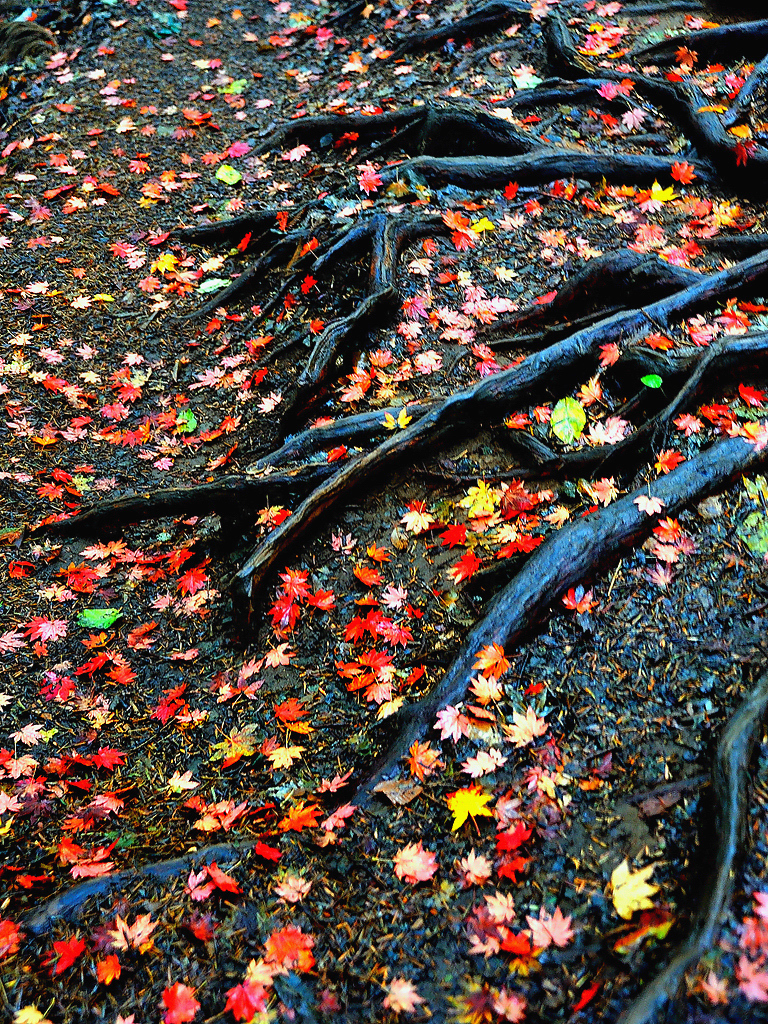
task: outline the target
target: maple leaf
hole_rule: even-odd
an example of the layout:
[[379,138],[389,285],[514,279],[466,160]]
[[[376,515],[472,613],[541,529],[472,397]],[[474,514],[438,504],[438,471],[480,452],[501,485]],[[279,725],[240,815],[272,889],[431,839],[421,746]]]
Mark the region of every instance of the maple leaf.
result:
[[491,876],[493,868],[492,862],[482,855],[477,855],[473,848],[468,855],[460,860],[458,864],[458,868],[463,874],[463,884],[466,886],[474,884],[483,885]]
[[297,903],[308,894],[312,886],[312,882],[295,875],[288,873],[278,885],[274,886],[273,891],[285,902],[294,904]]
[[86,949],[86,940],[75,937],[68,940],[54,941],[53,946],[53,953],[49,955],[49,962],[55,958],[55,964],[51,970],[52,975],[58,975],[70,967],[82,956]]
[[290,768],[294,761],[300,757],[305,748],[299,745],[293,746],[279,746],[267,754],[267,758],[270,762],[272,769],[277,770]]
[[262,986],[247,980],[242,983],[227,990],[227,1000],[224,1011],[231,1011],[236,1021],[250,1021],[259,1013],[266,1013],[268,1006],[268,991]]
[[524,716],[514,711],[513,716],[513,724],[504,728],[504,732],[515,744],[519,748],[531,744],[535,738],[544,734],[547,730],[548,726],[546,721],[537,717],[532,708],[528,707]]
[[404,1012],[412,1015],[416,1010],[417,1006],[425,1003],[425,999],[420,995],[411,981],[401,977],[396,977],[386,987],[387,994],[383,1001],[383,1007],[397,1014]]
[[205,574],[202,565],[190,569],[181,576],[177,584],[177,589],[182,592],[191,596],[203,589],[204,589],[210,578]]
[[367,587],[372,587],[380,585],[382,581],[380,572],[377,569],[359,564],[354,567],[353,572],[356,578]]
[[478,784],[459,790],[450,795],[447,800],[448,806],[454,816],[452,831],[456,831],[471,815],[475,822],[476,816],[492,816],[492,811],[485,805],[492,799],[492,795],[484,792]]
[[417,843],[410,844],[399,850],[394,859],[394,871],[397,877],[412,884],[428,880],[437,872],[438,866],[435,854],[424,848],[421,841]]
[[126,950],[130,948],[135,948],[140,952],[144,952],[152,948],[153,942],[151,935],[158,926],[158,922],[152,920],[151,913],[137,916],[133,925],[128,925],[126,921],[118,914],[115,920],[115,928],[106,929],[112,940],[112,945],[119,950]]
[[415,741],[409,749],[409,755],[408,764],[411,774],[422,781],[440,767],[444,767],[440,759],[440,752],[426,743]]
[[636,910],[652,909],[654,905],[649,898],[659,891],[659,886],[647,882],[655,869],[655,865],[651,864],[635,872],[630,871],[628,862],[625,858],[613,871],[611,877],[611,884],[614,907],[621,918],[629,920]]
[[492,675],[497,678],[505,673],[510,667],[510,663],[504,654],[503,647],[494,642],[476,652],[476,660],[473,666],[474,669],[479,669],[483,674]]
[[752,1002],[768,1002],[768,972],[760,969],[763,960],[754,963],[745,956],[741,956],[736,968],[736,976],[739,981],[739,987],[742,994]]
[[276,667],[289,664],[291,659],[295,656],[295,652],[289,649],[289,643],[282,643],[276,648],[268,650],[265,656],[265,663],[271,667]]
[[586,590],[580,585],[575,588],[570,588],[562,599],[562,603],[567,609],[575,611],[580,614],[588,614],[597,603],[596,601],[592,600],[593,593],[592,589]]
[[23,633],[33,640],[39,640],[44,643],[62,638],[67,635],[68,623],[66,620],[52,620],[44,616],[40,616],[32,619],[27,623]]
[[186,790],[191,790],[199,787],[199,782],[194,781],[192,777],[192,770],[186,772],[181,776],[177,769],[167,783],[167,787],[174,793],[180,793]]
[[301,161],[305,155],[312,151],[309,146],[302,144],[281,154],[281,157],[284,161],[295,162]]
[[564,916],[559,907],[556,907],[554,913],[550,916],[542,909],[538,920],[527,915],[526,919],[531,931],[533,945],[541,949],[546,949],[552,943],[561,948],[565,947],[573,938],[574,933],[571,927],[572,916]]
[[0,961],[6,957],[14,955],[18,950],[23,934],[20,928],[12,921],[8,919],[0,919]]
[[195,988],[178,982],[165,988],[162,994],[162,1003],[166,1008],[163,1018],[164,1024],[183,1024],[193,1020],[200,1008],[200,1003],[195,998]]
[[681,454],[672,450],[664,450],[660,452],[654,465],[657,472],[667,474],[685,460]]
[[216,862],[213,862],[206,866],[208,876],[217,889],[225,892],[238,893],[243,892],[235,879],[218,868]]
[[367,194],[377,191],[382,182],[382,180],[373,164],[368,163],[357,168],[362,172],[358,176],[359,188]]
[[102,984],[109,985],[120,977],[122,969],[118,958],[116,954],[109,954],[103,959],[95,961],[97,980]]
[[236,763],[243,757],[250,757],[255,753],[258,747],[258,742],[253,734],[256,728],[255,724],[250,723],[239,729],[235,726],[231,729],[230,733],[221,743],[213,744],[212,748],[215,752],[211,756],[211,760],[222,760],[222,767],[226,768]]
[[486,774],[494,772],[508,760],[495,748],[488,751],[480,750],[477,755],[468,759],[462,766],[462,771],[468,774],[473,778],[478,778]]
[[431,527],[435,521],[433,516],[426,509],[426,503],[422,501],[412,501],[407,507],[408,511],[401,517],[400,521],[410,533],[420,533],[425,531]]
[[318,827],[317,817],[320,812],[320,807],[315,804],[306,805],[304,801],[299,801],[279,823],[279,827],[281,831],[293,830],[298,832],[302,831],[304,827]]
[[447,570],[447,575],[457,584],[458,584],[471,577],[481,565],[481,561],[473,552],[468,550],[462,556],[456,564]]
[[757,407],[761,407],[765,401],[766,397],[766,392],[740,383],[738,391],[742,399],[748,406]]
[[671,173],[672,178],[684,185],[690,184],[696,178],[695,169],[693,165],[686,162],[681,162],[677,161],[672,164]]
[[300,928],[293,926],[288,926],[272,933],[265,942],[265,959],[269,962],[288,968],[294,968],[302,973],[311,970],[315,963],[315,959],[311,951],[314,945],[314,937],[308,934],[304,934]]
[[470,720],[458,708],[448,704],[444,709],[440,710],[437,714],[434,727],[440,730],[440,738],[444,740],[450,737],[456,742],[463,736],[469,735]]
[[665,506],[665,502],[661,499],[657,497],[648,495],[640,495],[633,501],[640,511],[644,512],[649,516],[653,516],[659,514]]
[[719,979],[714,971],[710,970],[706,978],[700,982],[701,989],[707,997],[711,1004],[718,1004],[727,1005],[729,1001],[727,980],[723,979]]

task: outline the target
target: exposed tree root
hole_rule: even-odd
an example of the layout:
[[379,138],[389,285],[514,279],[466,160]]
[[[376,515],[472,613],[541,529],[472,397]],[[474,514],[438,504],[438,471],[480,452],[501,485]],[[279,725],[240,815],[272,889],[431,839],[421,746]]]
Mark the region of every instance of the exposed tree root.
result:
[[531,306],[494,322],[479,332],[478,338],[484,342],[509,336],[509,341],[514,345],[517,332],[539,330],[561,318],[573,319],[606,307],[615,301],[617,294],[625,296],[623,307],[653,301],[695,283],[702,276],[698,272],[675,266],[655,256],[624,249],[595,258],[569,277],[550,303]]
[[716,852],[714,869],[697,902],[697,911],[688,937],[669,962],[619,1018],[619,1024],[660,1024],[667,1019],[670,1006],[680,997],[685,975],[712,947],[733,893],[737,858],[748,840],[747,822],[750,763],[759,729],[768,709],[768,674],[762,676],[729,721],[719,741],[712,769]]
[[[565,21],[554,13],[547,21],[547,38],[551,61],[559,69],[578,78],[586,74],[592,77],[601,76],[618,83],[624,80],[631,81],[637,95],[646,97],[668,113],[716,168],[719,177],[741,191],[764,196],[768,185],[768,148],[751,141],[748,148],[741,146],[736,138],[728,133],[719,115],[702,91],[688,80],[676,84],[639,73],[621,73],[600,69],[577,49]],[[759,27],[762,53],[768,43],[768,21],[725,26],[721,29],[746,29],[748,24]],[[719,36],[721,48],[737,40],[745,45],[750,33],[740,32]],[[719,46],[713,46],[713,55],[721,52]],[[715,34],[722,30],[709,30]]]
[[648,64],[652,59],[654,63],[665,60],[673,60],[678,49],[684,47],[696,52],[700,60],[706,61],[714,59],[725,60],[765,53],[768,48],[768,19],[723,24],[715,28],[683,32],[656,43],[630,50],[626,57],[634,61],[642,60]]
[[[436,187],[452,185],[471,190],[501,188],[512,181],[522,185],[540,185],[557,179],[574,177],[592,182],[604,180],[630,180],[649,185],[661,177],[669,177],[676,158],[641,154],[592,153],[551,147],[538,149],[522,155],[513,157],[435,157],[427,156],[417,157],[381,172],[382,181],[387,184],[395,180],[421,179]],[[706,165],[697,165],[697,174],[703,182],[715,180]]]
[[214,512],[233,514],[234,510],[247,509],[260,502],[268,503],[291,494],[305,493],[335,473],[335,467],[325,464],[310,464],[280,473],[264,473],[258,476],[235,475],[222,477],[215,482],[186,487],[160,489],[149,493],[129,495],[99,503],[81,514],[53,522],[47,522],[44,527],[47,533],[62,536],[81,536],[106,528],[121,527],[129,523],[176,514],[191,514],[202,515]]
[[517,18],[530,18],[530,7],[507,0],[492,0],[464,18],[423,32],[411,33],[395,48],[392,59],[397,59],[405,54],[425,50],[433,50],[452,39],[459,43],[470,40],[509,24]]
[[58,920],[73,920],[81,913],[86,902],[92,898],[100,898],[113,891],[126,888],[130,884],[145,878],[161,882],[170,880],[195,867],[215,862],[232,863],[255,846],[256,840],[236,843],[227,843],[208,846],[181,857],[150,863],[141,867],[111,873],[79,883],[56,895],[35,909],[24,918],[21,927],[37,936],[47,934]]
[[768,251],[719,272],[702,276],[696,283],[648,306],[618,314],[576,333],[543,351],[532,354],[521,363],[454,394],[436,405],[419,420],[388,439],[371,452],[349,462],[332,478],[318,488],[279,526],[270,534],[237,574],[237,578],[250,594],[255,593],[272,567],[308,530],[317,519],[351,490],[407,457],[412,459],[452,437],[472,435],[524,399],[528,402],[559,376],[573,373],[584,364],[596,358],[600,345],[629,338],[636,344],[647,334],[667,325],[672,317],[683,318],[716,298],[763,281],[768,274]]
[[740,475],[754,470],[768,459],[768,448],[760,451],[739,437],[721,441],[669,474],[602,509],[559,530],[540,546],[504,590],[491,600],[482,619],[473,627],[445,676],[427,698],[408,708],[399,734],[365,780],[355,790],[349,801],[360,807],[368,802],[376,786],[398,770],[401,757],[432,727],[439,709],[463,700],[472,675],[478,650],[495,642],[509,651],[543,619],[551,607],[568,589],[586,580],[617,559],[651,531],[658,518],[641,511],[635,503],[638,497],[651,495],[664,501],[663,515],[675,515],[689,504],[716,492]]

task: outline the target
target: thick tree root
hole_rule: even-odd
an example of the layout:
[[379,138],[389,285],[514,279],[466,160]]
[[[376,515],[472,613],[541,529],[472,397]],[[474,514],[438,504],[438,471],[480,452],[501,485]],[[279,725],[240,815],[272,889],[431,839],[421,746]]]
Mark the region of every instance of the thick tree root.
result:
[[713,794],[716,821],[715,834],[716,850],[714,870],[697,903],[697,912],[687,939],[670,961],[620,1017],[619,1024],[659,1024],[668,1019],[667,1009],[681,996],[686,971],[693,967],[712,947],[733,893],[736,876],[735,865],[748,840],[747,827],[749,768],[759,729],[768,709],[768,674],[762,676],[728,723],[719,741],[712,769]]
[[764,53],[768,50],[768,19],[721,25],[715,28],[679,33],[672,37],[650,45],[630,50],[626,57],[634,62],[642,59],[645,63],[657,63],[664,60],[673,60],[678,49],[684,47],[696,52],[700,60],[705,61],[716,58],[722,61]]
[[491,339],[508,336],[511,344],[515,342],[514,333],[521,331],[535,331],[562,318],[571,319],[599,309],[616,299],[617,294],[627,296],[623,307],[654,301],[697,282],[702,277],[699,272],[675,266],[653,255],[642,254],[626,248],[591,260],[585,266],[569,276],[552,301],[546,304],[534,305],[496,321],[478,333],[478,340],[486,343]]
[[[749,150],[738,148],[738,140],[727,132],[720,117],[703,92],[690,82],[676,84],[639,73],[621,73],[597,68],[593,61],[579,52],[564,20],[554,12],[548,19],[546,29],[550,58],[554,65],[565,73],[580,77],[586,74],[592,78],[600,76],[618,83],[624,80],[632,81],[636,94],[647,98],[668,113],[716,168],[719,177],[742,191],[764,196],[768,185],[768,148],[751,142]],[[761,26],[760,33],[765,32],[760,48],[763,54],[768,43],[768,21],[747,24]],[[721,28],[746,29],[747,23]],[[746,38],[742,33],[738,39]]]
[[493,0],[480,7],[466,17],[451,23],[418,33],[409,33],[395,49],[391,59],[395,60],[408,53],[436,49],[449,40],[461,43],[509,24],[517,18],[530,18],[530,7],[507,0]]
[[207,846],[186,855],[171,859],[150,863],[142,867],[115,872],[82,882],[67,889],[43,903],[24,918],[22,924],[23,929],[37,936],[47,934],[58,920],[70,921],[79,916],[88,900],[100,898],[116,890],[125,888],[130,884],[145,878],[163,882],[177,877],[202,864],[234,862],[255,846],[256,840]]
[[[672,166],[680,158],[640,154],[609,154],[543,147],[517,157],[417,157],[382,171],[380,176],[385,184],[398,180],[423,180],[436,187],[451,185],[474,191],[492,188],[501,188],[511,181],[523,185],[540,185],[557,179],[574,177],[592,182],[607,180],[631,181],[641,185],[650,185],[657,179],[670,177]],[[702,182],[713,182],[715,177],[705,163],[696,163],[696,173]]]
[[768,460],[768,448],[760,451],[739,437],[721,441],[667,475],[608,506],[559,530],[534,552],[508,586],[492,599],[483,618],[470,632],[446,675],[427,698],[403,712],[403,725],[395,741],[373,768],[372,772],[356,789],[349,801],[360,807],[369,801],[375,787],[399,769],[399,763],[414,742],[421,740],[443,707],[462,701],[472,677],[477,651],[494,642],[509,651],[548,615],[550,607],[571,587],[585,581],[616,560],[650,532],[658,519],[639,510],[635,500],[650,494],[664,502],[663,515],[674,516],[686,506],[724,488],[736,477],[754,470]]
[[768,275],[768,252],[764,252],[720,272],[702,276],[697,283],[645,307],[618,314],[576,333],[543,351],[532,354],[521,363],[454,394],[436,405],[417,422],[396,433],[371,452],[347,463],[335,476],[318,488],[295,510],[293,515],[274,530],[246,562],[236,577],[250,594],[255,593],[272,567],[309,529],[321,515],[352,490],[407,457],[413,459],[451,437],[473,435],[483,426],[501,418],[520,401],[530,402],[559,376],[573,375],[581,366],[594,360],[601,344],[631,338],[636,345],[647,334],[667,325],[672,318],[682,318],[718,298],[763,281]]
[[233,475],[222,477],[215,482],[185,487],[162,489],[147,493],[129,495],[102,502],[77,515],[45,524],[45,532],[57,536],[85,536],[105,528],[122,527],[127,524],[164,516],[190,514],[203,515],[213,512],[232,515],[254,506],[259,502],[269,503],[292,494],[305,493],[336,472],[335,466],[322,463],[302,466],[279,473],[263,473],[259,476]]

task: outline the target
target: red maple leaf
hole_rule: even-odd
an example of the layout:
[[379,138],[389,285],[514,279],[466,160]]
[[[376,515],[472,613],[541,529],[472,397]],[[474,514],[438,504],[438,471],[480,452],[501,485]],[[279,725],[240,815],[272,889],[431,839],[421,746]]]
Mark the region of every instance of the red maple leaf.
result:
[[177,589],[186,594],[192,596],[197,592],[205,588],[208,581],[208,577],[205,573],[203,568],[206,563],[205,561],[201,565],[191,568],[180,577],[177,585]]
[[681,454],[672,450],[663,450],[658,456],[655,467],[658,472],[666,474],[674,469],[685,460]]
[[266,961],[304,972],[309,971],[314,966],[315,960],[311,951],[314,945],[314,939],[312,935],[304,934],[301,929],[294,926],[288,926],[272,933],[265,942]]
[[311,607],[315,607],[323,611],[329,611],[335,607],[335,597],[332,590],[326,591],[318,590],[313,594],[308,595],[307,602]]
[[466,551],[459,561],[452,567],[448,570],[448,574],[457,584],[471,577],[481,565],[480,559],[471,551]]
[[684,162],[673,162],[671,170],[671,174],[672,178],[685,185],[689,184],[696,177],[694,165]]
[[766,395],[765,391],[759,390],[747,385],[740,384],[738,390],[742,399],[748,406],[761,407],[765,401]]
[[296,698],[289,698],[289,699],[275,706],[274,711],[277,718],[284,723],[297,721],[309,713]]
[[442,545],[451,548],[454,546],[460,546],[466,543],[466,524],[451,524],[439,537]]
[[530,838],[532,832],[532,828],[526,828],[522,823],[518,822],[513,829],[502,832],[497,835],[496,844],[497,852],[501,853],[514,851]]
[[230,876],[218,868],[217,864],[214,862],[206,866],[206,870],[210,879],[218,889],[226,892],[239,893],[242,891],[237,882]]
[[196,989],[179,982],[163,989],[162,1000],[167,1009],[163,1017],[164,1024],[183,1024],[193,1019],[200,1008],[200,1003],[194,997]]
[[225,1006],[225,1011],[230,1010],[237,1021],[249,1021],[258,1013],[266,1013],[268,1000],[266,990],[260,985],[246,980],[245,982],[227,990],[227,1002]]
[[68,940],[54,941],[53,946],[53,952],[46,958],[45,963],[51,965],[51,972],[53,976],[60,974],[74,964],[85,951],[86,947],[86,940],[75,937]]
[[364,586],[369,587],[377,586],[381,584],[381,576],[378,570],[373,568],[361,565],[356,565],[353,571],[355,576]]

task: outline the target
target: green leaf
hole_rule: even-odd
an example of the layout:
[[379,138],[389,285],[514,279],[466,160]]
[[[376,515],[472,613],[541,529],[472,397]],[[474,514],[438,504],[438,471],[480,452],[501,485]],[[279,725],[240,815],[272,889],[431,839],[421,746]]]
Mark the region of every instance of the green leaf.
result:
[[764,512],[756,511],[748,514],[740,527],[736,531],[738,536],[754,556],[762,559],[768,552],[768,521]]
[[206,294],[218,291],[230,284],[230,279],[225,279],[213,277],[200,284],[197,289],[199,294]]
[[569,396],[558,401],[553,410],[550,423],[552,433],[564,443],[569,444],[580,437],[586,422],[586,415],[581,405],[574,399]]
[[88,628],[97,629],[105,629],[111,627],[122,615],[121,609],[107,608],[90,608],[79,613],[77,620],[79,624]]
[[176,427],[177,433],[190,433],[194,431],[198,425],[197,420],[191,409],[184,409],[177,414],[176,421]]
[[230,185],[234,185],[242,180],[242,176],[240,172],[230,165],[226,164],[221,164],[217,170],[215,177],[226,184]]
[[245,91],[249,84],[249,80],[244,78],[242,79],[237,79],[225,87],[218,89],[219,93],[231,95],[235,94],[239,95]]
[[646,386],[653,389],[659,389],[662,385],[662,378],[657,374],[649,374],[641,377],[641,382]]

